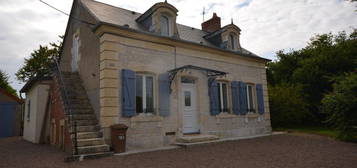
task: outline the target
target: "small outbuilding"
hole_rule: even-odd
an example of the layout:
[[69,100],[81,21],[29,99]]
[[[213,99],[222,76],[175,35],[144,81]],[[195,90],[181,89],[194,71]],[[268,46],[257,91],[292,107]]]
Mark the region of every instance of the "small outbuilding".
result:
[[21,108],[22,100],[16,96],[10,93],[6,90],[2,88],[0,88],[0,138],[8,137],[17,136],[21,135],[22,125],[22,112]]
[[49,128],[48,115],[46,115],[46,108],[48,109],[49,102],[48,101],[50,85],[52,81],[52,77],[37,77],[29,81],[28,81],[20,91],[20,93],[25,93],[26,97],[24,103],[24,108],[23,117],[24,123],[23,138],[28,141],[35,143],[41,143],[46,141],[46,139],[49,139],[49,130],[46,129]]

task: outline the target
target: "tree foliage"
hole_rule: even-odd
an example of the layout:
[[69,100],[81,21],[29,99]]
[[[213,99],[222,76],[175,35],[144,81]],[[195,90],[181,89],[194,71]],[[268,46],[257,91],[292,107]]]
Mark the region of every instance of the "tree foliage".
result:
[[301,91],[301,86],[296,86],[285,84],[278,84],[280,85],[270,86],[269,91],[270,96],[269,100],[272,119],[271,118],[272,126],[275,127],[287,126],[302,125],[306,120],[310,120],[311,117],[308,111],[307,104],[300,93]]
[[325,96],[322,101],[323,106],[322,107],[322,111],[327,114],[327,122],[332,125],[336,127],[340,132],[339,138],[349,140],[353,138],[353,137],[357,138],[357,68],[356,71],[348,74],[342,77],[337,77],[336,83],[333,86],[333,91]]
[[4,89],[11,93],[12,94],[17,96],[16,90],[12,88],[9,82],[9,78],[8,74],[0,69],[0,88]]
[[[312,118],[309,122],[304,124],[321,124],[326,118],[325,113],[321,113],[320,106],[324,95],[333,91],[333,87],[334,79],[338,76],[344,75],[346,73],[354,71],[357,66],[357,31],[356,29],[348,35],[344,31],[334,35],[330,33],[328,34],[317,35],[312,38],[311,39],[307,46],[299,50],[293,50],[289,52],[279,51],[277,53],[277,61],[269,63],[267,72],[269,85],[273,88],[283,87],[287,88],[295,86],[299,86],[300,91],[295,93],[297,97],[301,97],[307,106]],[[280,109],[273,107],[276,103],[273,102],[272,113],[276,110]],[[275,100],[272,96],[276,96],[271,94],[270,99]],[[283,111],[274,113],[282,114]],[[272,116],[273,121],[275,117],[280,117],[278,116]]]
[[[50,43],[49,45],[45,46],[40,45],[39,48],[31,53],[29,58],[25,58],[25,62],[23,66],[19,69],[15,75],[16,75],[17,79],[23,82],[26,82],[35,77],[40,76],[47,76],[51,74],[52,69],[55,65],[55,61],[59,58],[59,53],[62,46],[62,45],[61,41],[60,43]],[[61,35],[60,38],[64,38]]]

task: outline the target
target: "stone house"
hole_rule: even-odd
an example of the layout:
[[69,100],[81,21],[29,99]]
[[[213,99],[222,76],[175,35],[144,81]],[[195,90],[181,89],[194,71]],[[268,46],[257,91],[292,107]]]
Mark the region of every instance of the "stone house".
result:
[[[108,152],[111,143],[110,126],[119,123],[128,125],[127,138],[127,150],[154,148],[166,146],[178,143],[187,143],[207,140],[259,136],[270,134],[271,130],[265,65],[269,60],[258,56],[243,48],[240,43],[241,29],[233,23],[225,26],[221,26],[221,19],[216,15],[202,24],[202,30],[176,23],[178,9],[166,2],[156,3],[143,14],[102,3],[90,0],[74,0],[64,39],[61,55],[59,72],[54,76],[54,84],[52,88],[52,106],[60,106],[51,112],[59,115],[52,115],[54,130],[58,130],[60,119],[65,130],[59,133],[66,139],[70,138],[68,148],[75,147],[77,154],[103,153]],[[76,125],[76,134],[72,135],[74,122]]]

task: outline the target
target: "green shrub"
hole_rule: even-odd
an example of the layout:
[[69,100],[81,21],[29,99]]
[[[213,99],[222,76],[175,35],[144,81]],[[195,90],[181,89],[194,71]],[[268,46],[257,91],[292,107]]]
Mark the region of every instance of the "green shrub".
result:
[[336,127],[340,132],[338,138],[344,140],[353,141],[357,141],[357,71],[353,72],[346,75],[346,76],[338,78],[336,82],[333,87],[333,91],[325,96],[322,101],[322,111],[327,114],[327,123],[328,123]]
[[271,114],[271,121],[273,127],[285,127],[292,126],[301,125],[305,123],[310,120],[312,116],[309,112],[306,104],[301,93],[301,86],[296,86],[285,84],[279,84],[281,85],[269,86],[269,99]]

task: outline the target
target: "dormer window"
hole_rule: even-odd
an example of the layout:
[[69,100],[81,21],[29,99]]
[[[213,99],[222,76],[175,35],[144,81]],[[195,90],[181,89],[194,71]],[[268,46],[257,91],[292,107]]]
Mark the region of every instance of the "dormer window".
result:
[[166,15],[161,15],[160,18],[160,29],[161,35],[165,36],[169,36],[170,34],[170,26],[169,17],[165,16]]
[[231,45],[231,49],[234,50],[237,48],[236,37],[234,34],[230,34],[229,37]]

